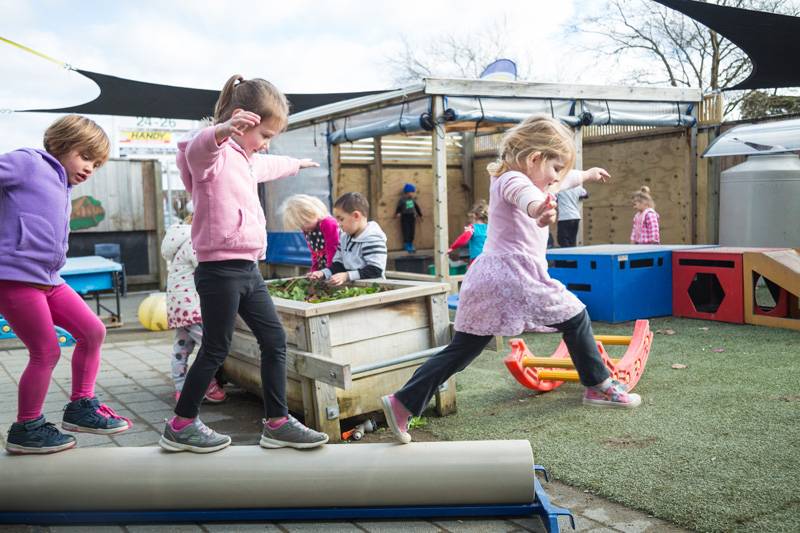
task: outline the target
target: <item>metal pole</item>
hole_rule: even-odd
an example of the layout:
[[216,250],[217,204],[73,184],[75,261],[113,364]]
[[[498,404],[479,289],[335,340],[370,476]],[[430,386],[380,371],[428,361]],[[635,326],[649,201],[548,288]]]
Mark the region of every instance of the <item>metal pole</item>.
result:
[[359,374],[368,372],[396,365],[421,359],[426,359],[444,349],[447,346],[441,346],[407,354],[388,360],[360,366],[351,369],[351,376],[355,377]]

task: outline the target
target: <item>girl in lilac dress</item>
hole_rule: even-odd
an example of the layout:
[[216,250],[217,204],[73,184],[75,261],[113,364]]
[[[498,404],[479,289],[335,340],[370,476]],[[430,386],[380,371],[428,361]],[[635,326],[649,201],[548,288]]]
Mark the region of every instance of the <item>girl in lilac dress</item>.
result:
[[572,131],[553,118],[533,116],[506,132],[499,150],[499,159],[487,167],[491,177],[488,233],[483,252],[470,267],[462,284],[453,340],[446,348],[425,362],[398,392],[382,397],[382,405],[389,425],[398,441],[405,443],[412,441],[407,429],[410,417],[420,415],[439,386],[456,373],[467,367],[496,335],[511,336],[548,327],[561,332],[582,383],[586,388],[582,403],[589,405],[634,408],[642,402],[638,395],[627,392],[623,385],[612,379],[599,354],[585,306],[559,282],[548,276],[546,254],[548,226],[556,220],[556,198],[546,190],[560,181],[560,189],[575,187],[586,181],[606,181],[610,175],[603,169],[595,168],[584,171],[570,170],[576,159]]

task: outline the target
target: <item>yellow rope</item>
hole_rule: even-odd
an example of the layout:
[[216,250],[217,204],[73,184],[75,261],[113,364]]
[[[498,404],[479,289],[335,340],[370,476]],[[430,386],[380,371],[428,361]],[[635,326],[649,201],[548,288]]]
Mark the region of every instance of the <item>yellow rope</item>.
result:
[[65,68],[71,68],[69,65],[63,62],[46,55],[21,44],[15,42],[0,36],[0,41],[2,41],[13,46],[47,60],[55,63]]

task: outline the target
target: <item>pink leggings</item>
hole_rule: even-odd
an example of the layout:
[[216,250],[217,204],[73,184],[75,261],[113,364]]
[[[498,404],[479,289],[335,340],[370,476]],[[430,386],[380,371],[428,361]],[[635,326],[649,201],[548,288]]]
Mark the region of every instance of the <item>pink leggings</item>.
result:
[[41,416],[43,406],[53,371],[60,357],[61,352],[53,326],[59,325],[73,335],[77,342],[72,359],[72,385],[71,400],[94,396],[94,386],[100,363],[100,350],[106,334],[105,326],[75,291],[65,283],[46,290],[21,282],[0,281],[0,312],[16,334],[29,350],[30,360],[19,381],[18,400],[18,422],[33,420]]

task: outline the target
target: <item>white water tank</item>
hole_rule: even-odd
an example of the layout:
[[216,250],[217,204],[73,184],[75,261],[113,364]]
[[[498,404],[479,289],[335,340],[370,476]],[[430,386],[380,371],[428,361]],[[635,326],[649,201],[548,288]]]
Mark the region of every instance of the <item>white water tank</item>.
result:
[[791,152],[767,155],[750,155],[746,161],[721,173],[720,195],[719,244],[725,246],[800,247],[800,156]]

